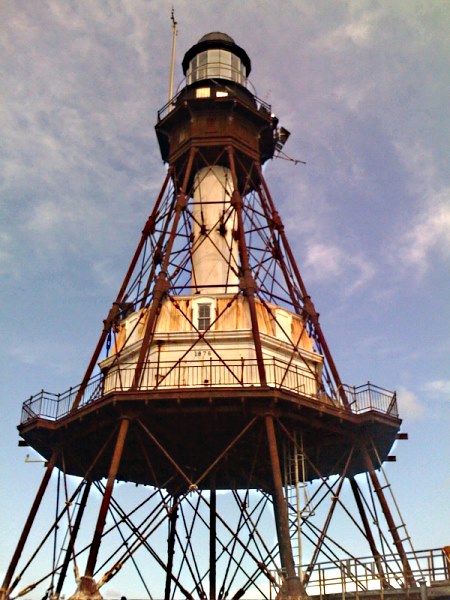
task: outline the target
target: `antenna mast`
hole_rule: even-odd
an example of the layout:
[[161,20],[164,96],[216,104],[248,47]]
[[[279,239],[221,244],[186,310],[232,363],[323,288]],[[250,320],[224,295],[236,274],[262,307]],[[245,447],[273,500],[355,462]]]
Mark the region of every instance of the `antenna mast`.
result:
[[178,24],[174,17],[174,9],[173,7],[171,12],[172,30],[172,47],[170,68],[169,87],[168,101],[170,102],[173,96],[174,80],[174,75],[175,53],[176,46],[177,26]]

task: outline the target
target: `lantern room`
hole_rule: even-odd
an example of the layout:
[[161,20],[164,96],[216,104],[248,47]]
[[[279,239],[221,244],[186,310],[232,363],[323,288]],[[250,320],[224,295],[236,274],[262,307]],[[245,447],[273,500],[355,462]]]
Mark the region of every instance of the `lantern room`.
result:
[[187,79],[187,84],[190,85],[202,80],[209,79],[225,79],[246,86],[246,81],[251,69],[251,62],[247,54],[243,49],[236,45],[233,39],[226,34],[219,32],[213,32],[202,37],[197,44],[190,48],[184,58],[182,65],[184,74]]

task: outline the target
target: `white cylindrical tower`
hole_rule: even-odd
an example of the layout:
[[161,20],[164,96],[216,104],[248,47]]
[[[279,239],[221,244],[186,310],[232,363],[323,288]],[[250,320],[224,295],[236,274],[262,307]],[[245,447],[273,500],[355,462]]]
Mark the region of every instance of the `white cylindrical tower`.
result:
[[[237,293],[239,281],[238,258],[238,245],[232,233],[236,230],[235,215],[230,203],[233,187],[231,172],[227,165],[219,160],[197,171],[194,178],[193,215],[192,273],[191,284],[195,293],[210,294]],[[235,44],[231,37],[221,32],[214,32],[204,36],[186,54],[183,61],[183,69],[189,89],[201,101],[227,98],[232,91],[235,95],[240,88],[247,99],[248,92],[244,89],[251,69],[250,59],[244,50]],[[208,125],[213,131],[218,126],[212,113],[209,117]],[[205,112],[209,110],[205,104]]]
[[233,189],[230,169],[223,166],[208,166],[197,172],[195,176],[193,210],[193,231],[194,237],[192,247],[192,285],[196,293],[203,293],[207,292],[212,294],[235,293],[239,282],[238,269],[238,246],[233,234],[236,228],[235,219],[235,213],[231,208],[231,196]]

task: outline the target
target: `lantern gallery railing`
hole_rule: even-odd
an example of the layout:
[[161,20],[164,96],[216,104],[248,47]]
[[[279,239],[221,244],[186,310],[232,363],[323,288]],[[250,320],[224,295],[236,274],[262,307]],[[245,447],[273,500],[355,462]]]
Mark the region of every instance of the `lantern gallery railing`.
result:
[[[254,359],[228,361],[225,365],[222,361],[210,359],[205,361],[150,364],[145,365],[140,386],[140,391],[198,388],[259,387],[258,362]],[[265,368],[268,388],[287,390],[308,398],[338,406],[338,400],[334,401],[319,389],[314,374],[298,366],[276,359],[265,361]],[[52,420],[58,420],[69,414],[80,391],[80,385],[59,394],[53,394],[43,390],[23,403],[21,422],[23,424],[36,417]],[[107,373],[101,373],[91,378],[83,391],[77,410],[110,394],[130,390],[137,364],[122,364],[111,367]],[[396,394],[374,385],[369,383],[359,387],[343,386],[353,413],[374,411],[398,417]]]
[[[190,98],[200,98],[197,91],[195,89],[187,90],[184,88],[167,102],[158,112],[158,122],[165,118],[173,109],[177,104],[179,98],[183,97],[183,99]],[[225,98],[230,97],[235,98],[236,94],[235,90],[228,89],[226,86],[217,84],[216,80],[211,80],[211,92],[212,96],[208,95],[203,97],[208,97]],[[252,100],[251,104],[255,106],[257,110],[262,111],[268,114],[271,114],[271,105],[256,96],[257,95],[252,94]],[[244,101],[249,102],[248,96],[240,95],[239,98]]]

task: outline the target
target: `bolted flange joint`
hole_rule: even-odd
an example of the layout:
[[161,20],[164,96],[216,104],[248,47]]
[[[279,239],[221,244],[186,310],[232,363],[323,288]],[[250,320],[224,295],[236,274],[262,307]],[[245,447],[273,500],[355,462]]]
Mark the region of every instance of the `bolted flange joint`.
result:
[[109,312],[107,317],[103,321],[104,325],[104,329],[102,329],[106,332],[109,331],[112,325],[116,323],[119,319],[120,315],[120,308],[119,303],[115,302],[114,302]]
[[231,206],[235,209],[242,209],[243,205],[243,201],[241,196],[238,190],[234,190],[231,196],[230,201]]
[[175,208],[176,212],[180,212],[186,209],[186,208],[188,204],[188,199],[186,195],[187,194],[181,193],[177,196],[176,204]]
[[242,292],[243,291],[245,296],[253,296],[257,290],[257,286],[255,280],[248,269],[240,279],[239,285]]
[[278,212],[274,211],[272,218],[272,223],[275,229],[279,231],[283,231],[284,229],[284,225]]
[[156,218],[154,214],[150,215],[146,223],[142,232],[144,236],[149,236],[153,234],[155,230],[155,226]]
[[162,298],[168,291],[170,286],[168,281],[165,276],[165,275],[162,271],[157,277],[155,282],[154,289],[154,297],[158,299],[158,300]]
[[305,296],[303,300],[303,313],[304,317],[309,317],[316,318],[316,320],[319,316],[311,299],[310,296]]

